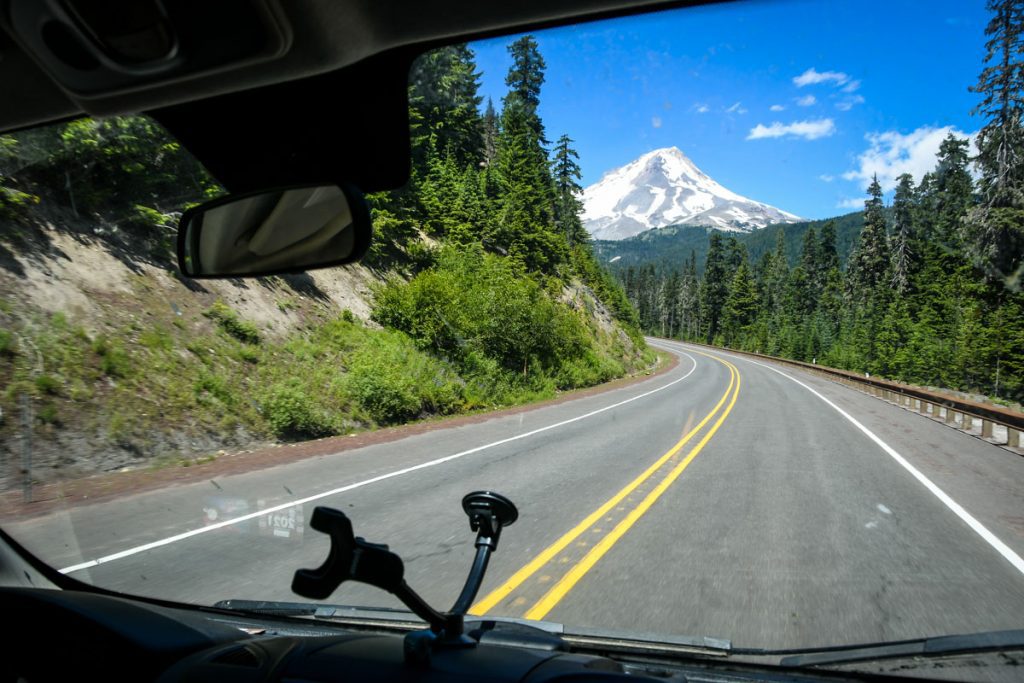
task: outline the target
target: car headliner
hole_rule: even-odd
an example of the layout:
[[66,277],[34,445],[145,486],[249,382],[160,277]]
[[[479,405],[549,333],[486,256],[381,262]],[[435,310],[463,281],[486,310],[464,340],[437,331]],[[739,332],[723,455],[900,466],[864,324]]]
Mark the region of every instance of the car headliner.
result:
[[406,96],[408,67],[417,53],[436,45],[659,8],[704,4],[708,1],[662,2],[655,0],[517,0],[513,2],[481,2],[477,0],[422,0],[414,3],[379,0],[307,0],[276,5],[290,31],[290,43],[282,55],[269,61],[142,85],[112,93],[75,94],[66,89],[41,66],[11,24],[11,8],[16,0],[0,0],[0,23],[6,38],[0,45],[0,78],[5,90],[0,113],[0,133],[82,115],[103,116],[142,112],[152,115],[174,135],[232,192],[304,182],[349,181],[369,192],[398,187],[407,179],[409,160]]

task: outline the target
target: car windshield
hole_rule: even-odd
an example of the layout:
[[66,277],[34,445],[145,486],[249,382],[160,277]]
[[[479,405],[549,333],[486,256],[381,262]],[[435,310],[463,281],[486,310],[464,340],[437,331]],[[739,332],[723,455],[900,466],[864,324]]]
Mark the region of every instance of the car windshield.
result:
[[[549,621],[604,632],[723,638],[750,648],[809,648],[1024,628],[1024,292],[1024,11],[1019,1],[955,2],[740,2],[664,11],[443,46],[417,57],[408,77],[412,175],[404,187],[365,196],[375,229],[371,248],[360,264],[257,278],[191,279],[179,271],[174,242],[181,212],[226,192],[172,135],[146,116],[81,119],[0,136],[0,447],[3,457],[0,527],[41,559],[72,578],[125,593],[209,606],[223,600],[302,601],[290,590],[294,570],[321,565],[330,541],[308,525],[316,505],[347,513],[357,534],[403,556],[407,583],[439,609],[456,600],[472,560],[474,538],[459,502],[469,490],[494,490],[516,502],[520,519],[505,531],[471,613]],[[401,608],[393,595],[347,582],[327,600],[332,604]]]

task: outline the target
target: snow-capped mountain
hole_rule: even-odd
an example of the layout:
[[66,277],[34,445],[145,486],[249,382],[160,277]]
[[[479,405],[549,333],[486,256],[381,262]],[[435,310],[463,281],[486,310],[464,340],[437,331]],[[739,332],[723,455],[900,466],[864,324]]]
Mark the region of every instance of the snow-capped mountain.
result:
[[723,230],[749,232],[772,223],[800,221],[799,217],[769,205],[746,198],[727,189],[705,174],[675,146],[647,153],[627,165],[609,172],[597,183],[586,188],[583,195],[583,225],[595,239],[616,240],[632,236],[649,229],[682,224],[708,226]]

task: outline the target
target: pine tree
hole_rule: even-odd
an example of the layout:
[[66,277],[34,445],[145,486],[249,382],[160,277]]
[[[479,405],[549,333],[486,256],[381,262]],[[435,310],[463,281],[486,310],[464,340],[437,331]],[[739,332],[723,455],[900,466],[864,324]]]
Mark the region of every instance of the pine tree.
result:
[[481,156],[483,141],[479,106],[482,100],[478,95],[480,73],[476,71],[475,55],[465,43],[440,48],[426,53],[415,62],[410,73],[409,99],[411,140],[414,175],[424,176],[431,147],[439,154],[451,154],[458,169],[469,163],[477,163]]
[[490,229],[485,242],[489,248],[509,254],[531,271],[551,272],[568,258],[566,238],[557,232],[554,225],[554,183],[551,177],[541,121],[536,111],[544,78],[544,61],[532,36],[525,36],[508,46],[513,60],[506,81],[510,89],[504,100],[495,169],[499,188],[501,208],[498,219]]
[[748,328],[755,321],[758,307],[758,299],[756,287],[745,257],[738,266],[730,283],[722,317],[722,328],[726,345],[742,347]]
[[982,100],[972,113],[986,119],[978,135],[979,154],[976,160],[980,173],[981,205],[972,210],[964,226],[966,249],[973,262],[991,277],[1005,280],[1013,289],[1020,289],[1024,264],[1024,4],[1019,0],[990,0],[987,7],[994,14],[984,33],[990,38],[986,44],[985,67],[972,91],[982,95]]
[[973,184],[968,168],[968,141],[949,133],[941,144],[930,188],[934,223],[931,236],[949,254],[958,256],[963,252],[962,223],[972,202]]
[[809,286],[814,287],[820,281],[822,274],[822,266],[820,250],[820,244],[816,232],[811,226],[804,235],[801,252],[801,265],[805,272],[809,282]]
[[986,200],[997,205],[1019,205],[1022,201],[1021,193],[1024,188],[1024,143],[1022,139],[1021,118],[1024,111],[1024,4],[1019,0],[989,0],[987,7],[994,14],[984,33],[990,38],[986,43],[985,67],[971,91],[982,95],[982,100],[971,113],[987,119],[978,136],[979,155],[977,161],[982,171],[981,188]]
[[489,168],[496,160],[499,132],[499,118],[494,108],[492,99],[488,98],[487,105],[482,121],[483,164]]
[[892,285],[899,294],[903,295],[908,291],[916,254],[915,209],[915,190],[912,176],[906,173],[899,176],[893,202],[892,273]]
[[747,260],[747,254],[746,247],[740,243],[734,235],[729,235],[726,241],[725,247],[726,257],[726,271],[731,274],[735,272],[743,261]]
[[584,208],[579,197],[582,193],[582,188],[578,182],[582,176],[580,168],[577,162],[578,154],[570,145],[573,141],[564,133],[558,140],[555,146],[552,167],[556,195],[555,212],[555,222],[565,236],[570,247],[587,241],[589,237],[583,226],[579,216]]
[[703,332],[707,343],[712,343],[720,331],[720,323],[724,305],[728,294],[727,256],[721,235],[717,232],[712,232],[710,237],[708,253],[705,264],[703,280],[701,286],[701,315],[705,328]]
[[780,229],[776,237],[776,247],[767,260],[764,268],[763,297],[770,328],[773,335],[777,333],[781,323],[786,291],[790,274],[786,251],[785,231]]
[[828,220],[822,227],[818,249],[823,279],[832,269],[839,270],[840,264],[836,244],[836,228],[834,220]]
[[700,327],[699,284],[696,265],[696,252],[691,250],[690,258],[685,263],[680,281],[680,289],[678,297],[679,303],[680,333],[682,338],[690,340],[696,340],[698,336]]
[[869,198],[865,202],[865,212],[864,225],[850,259],[848,266],[849,295],[854,302],[863,305],[872,300],[879,284],[884,282],[889,266],[889,255],[887,233],[881,187],[876,176],[868,188]]
[[515,97],[525,105],[531,113],[536,111],[539,104],[541,87],[544,82],[546,65],[539,51],[537,42],[532,35],[526,35],[511,44],[508,49],[513,61],[512,65],[506,77],[506,84],[509,88],[509,97]]

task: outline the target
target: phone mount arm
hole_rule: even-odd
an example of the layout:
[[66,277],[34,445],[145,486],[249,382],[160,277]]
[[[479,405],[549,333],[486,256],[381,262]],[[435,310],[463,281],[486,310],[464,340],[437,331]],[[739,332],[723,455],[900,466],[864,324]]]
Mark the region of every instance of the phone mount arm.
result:
[[460,596],[449,613],[441,613],[434,609],[408,586],[404,579],[404,564],[398,555],[390,551],[386,545],[370,543],[354,535],[351,522],[343,512],[327,507],[316,507],[309,524],[312,528],[328,535],[332,541],[326,561],[317,569],[298,569],[293,578],[292,589],[296,594],[313,599],[327,599],[344,581],[356,581],[375,586],[393,594],[413,612],[429,624],[430,630],[444,642],[462,642],[463,618],[479,591],[491,553],[496,549],[502,528],[515,522],[519,513],[507,498],[489,491],[469,493],[461,502],[470,520],[471,529],[477,532],[475,559]]

